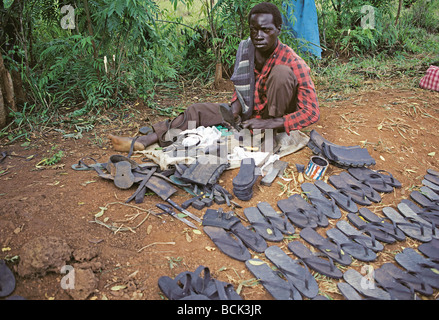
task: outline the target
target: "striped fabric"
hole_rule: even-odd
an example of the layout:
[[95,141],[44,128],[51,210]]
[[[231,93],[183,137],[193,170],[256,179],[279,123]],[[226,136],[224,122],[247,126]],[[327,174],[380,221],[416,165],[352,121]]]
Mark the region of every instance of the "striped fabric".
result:
[[421,79],[419,85],[421,88],[430,90],[439,91],[439,67],[437,66],[431,65],[428,69],[425,76]]
[[242,113],[241,117],[243,121],[251,118],[253,112],[255,84],[254,73],[254,47],[249,37],[247,40],[241,41],[237,52],[234,72],[231,79],[235,86],[235,93],[242,107]]

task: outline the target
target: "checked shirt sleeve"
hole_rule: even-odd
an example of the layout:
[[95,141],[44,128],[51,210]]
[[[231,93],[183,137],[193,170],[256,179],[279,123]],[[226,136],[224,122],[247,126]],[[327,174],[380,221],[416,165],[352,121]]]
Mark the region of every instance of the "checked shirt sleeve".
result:
[[309,67],[302,61],[296,59],[297,65],[292,67],[298,81],[297,92],[297,108],[295,112],[288,114],[283,117],[285,130],[288,133],[293,130],[299,130],[308,126],[318,121],[320,116],[319,106],[314,84],[311,78]]

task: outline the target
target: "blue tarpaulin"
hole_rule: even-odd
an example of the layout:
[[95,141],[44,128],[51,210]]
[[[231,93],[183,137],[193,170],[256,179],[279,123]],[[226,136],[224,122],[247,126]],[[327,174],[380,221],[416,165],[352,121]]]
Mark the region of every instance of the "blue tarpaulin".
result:
[[301,46],[301,50],[310,53],[320,59],[322,50],[320,46],[317,12],[316,6],[314,0],[288,0],[284,2],[285,12],[287,16],[284,22],[287,31],[292,32],[295,37],[300,41]]

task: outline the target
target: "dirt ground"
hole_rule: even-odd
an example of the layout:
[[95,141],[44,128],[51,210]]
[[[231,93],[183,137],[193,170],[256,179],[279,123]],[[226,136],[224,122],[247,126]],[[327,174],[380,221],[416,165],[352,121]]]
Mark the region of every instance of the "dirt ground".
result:
[[[21,156],[34,158],[7,157],[0,165],[0,258],[6,259],[16,275],[17,283],[14,294],[33,300],[68,300],[76,297],[61,287],[65,280],[58,265],[42,275],[19,276],[19,259],[24,259],[23,247],[41,237],[55,237],[72,251],[83,252],[66,262],[82,270],[93,270],[87,274],[92,284],[76,299],[113,300],[143,299],[154,300],[164,299],[157,285],[158,278],[165,275],[173,277],[185,270],[193,271],[200,265],[208,266],[215,278],[232,283],[244,299],[273,299],[260,284],[255,284],[252,276],[243,263],[230,258],[218,250],[205,233],[198,234],[179,221],[166,216],[158,217],[148,213],[161,199],[155,195],[148,195],[143,204],[127,206],[122,203],[135,191],[135,187],[125,190],[117,189],[113,183],[99,178],[94,171],[74,171],[70,167],[84,157],[90,156],[104,163],[114,152],[106,137],[109,132],[133,136],[139,127],[150,121],[157,121],[160,117],[141,104],[134,106],[140,113],[129,125],[117,119],[107,125],[99,125],[79,139],[63,139],[61,132],[52,131],[26,145],[21,141],[11,145],[1,140],[0,150]],[[341,145],[360,145],[365,147],[377,162],[373,169],[389,170],[404,186],[384,196],[382,202],[368,207],[379,215],[384,206],[396,207],[401,199],[408,198],[411,191],[419,187],[428,168],[439,170],[439,93],[398,85],[381,87],[370,85],[362,90],[348,94],[329,96],[320,99],[322,119],[304,132],[315,129],[327,139]],[[277,201],[299,191],[299,185],[278,179],[270,187],[255,185],[253,198],[247,202],[235,200],[244,207],[256,206],[259,201],[268,201],[275,209]],[[187,90],[174,101],[168,97],[159,102],[164,106],[200,101],[227,102],[230,96],[230,90],[216,91],[203,90],[196,92]],[[360,271],[365,264],[377,268],[385,262],[395,262],[394,256],[405,247],[417,247],[420,243],[408,238],[403,242],[387,245],[372,264],[356,261],[349,267]],[[338,281],[316,274],[321,294],[331,299],[345,299],[337,290]],[[65,155],[55,167],[39,169],[37,165],[53,146],[63,150]],[[306,147],[296,153],[281,159],[290,162],[289,173],[297,176],[295,164],[306,164],[313,152]],[[233,177],[238,173],[237,169],[226,171],[221,177],[221,185],[231,192]],[[191,197],[181,189],[172,199],[180,204]],[[108,225],[114,223],[122,228],[111,230],[107,227],[93,222],[96,214]],[[325,176],[338,173],[343,170],[331,165]],[[288,254],[287,244],[290,238],[280,243],[268,243],[280,246]],[[190,208],[192,212],[201,217],[205,209],[200,211]],[[243,209],[236,209],[236,214],[244,218]],[[424,299],[437,299],[439,293],[436,289],[433,296]],[[330,227],[334,227],[337,220],[330,220]],[[322,235],[327,228],[317,228]],[[342,219],[347,219],[344,210]],[[263,254],[256,255],[264,259]]]

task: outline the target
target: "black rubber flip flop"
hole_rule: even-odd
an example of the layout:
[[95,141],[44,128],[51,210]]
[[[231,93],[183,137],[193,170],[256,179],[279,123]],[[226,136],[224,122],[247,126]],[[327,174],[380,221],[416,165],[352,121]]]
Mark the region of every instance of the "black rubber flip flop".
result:
[[246,246],[254,251],[259,252],[259,253],[264,252],[267,247],[266,241],[257,233],[246,227],[240,222],[238,222],[231,227],[230,230],[237,238],[238,236]]
[[420,300],[420,297],[415,293],[414,289],[404,285],[398,281],[394,278],[389,276],[387,272],[379,268],[374,270],[373,276],[378,285],[388,292],[393,300]]
[[227,231],[222,228],[209,226],[204,226],[203,231],[208,235],[218,248],[220,251],[234,259],[241,261],[245,261],[251,258],[251,255],[247,248],[239,238],[233,237],[231,233]]
[[439,239],[433,239],[429,242],[420,244],[418,247],[418,250],[434,262],[439,263]]
[[382,209],[385,216],[389,219],[402,231],[409,237],[418,240],[422,242],[427,242],[431,241],[432,237],[432,230],[426,226],[418,222],[417,220],[407,219],[398,211],[391,207],[385,207]]
[[13,273],[9,267],[6,264],[4,260],[0,260],[0,297],[6,297],[10,295],[15,289],[16,283],[15,277]]
[[340,209],[332,198],[328,198],[312,183],[306,182],[301,184],[301,188],[304,193],[313,206],[317,208],[321,213],[325,214],[329,218],[334,219],[338,219],[342,216]]
[[380,270],[387,273],[389,277],[391,277],[400,283],[421,294],[428,296],[433,294],[433,288],[421,278],[402,269],[398,267],[392,263],[384,263],[380,268]]
[[419,205],[424,208],[427,208],[437,210],[439,211],[439,200],[437,201],[433,201],[419,191],[415,190],[410,193],[410,198],[416,202]]
[[368,200],[373,201],[371,202],[379,203],[382,199],[380,194],[375,190],[369,186],[359,181],[347,172],[343,171],[339,175],[349,186],[355,190],[357,189],[361,189],[364,193]]
[[347,236],[353,240],[367,247],[376,252],[378,251],[382,251],[384,248],[383,244],[375,239],[374,235],[370,232],[366,230],[362,230],[360,231],[353,227],[348,222],[344,220],[337,221],[336,227],[341,231]]
[[352,301],[360,300],[364,300],[364,299],[352,286],[345,282],[340,282],[336,284],[339,290],[342,294],[347,300],[354,300]]
[[395,226],[393,230],[389,228],[394,226],[388,223],[384,224],[385,223],[373,222],[368,222],[363,218],[356,214],[350,213],[347,216],[348,220],[360,231],[367,231],[371,234],[373,234],[375,238],[379,241],[391,244],[396,242],[397,240],[394,235],[395,233],[402,234],[405,240],[405,236],[403,232]]
[[[191,282],[190,277],[192,276],[188,273],[182,273],[173,279],[167,276],[163,276],[158,279],[158,285],[160,289],[166,297],[170,300],[179,300],[186,297],[190,296],[191,292]],[[185,283],[183,286],[183,278]]]
[[355,259],[362,261],[368,262],[376,260],[377,256],[375,252],[363,244],[360,243],[353,240],[349,237],[336,228],[333,228],[326,231],[326,235],[339,247],[346,253],[353,257]]
[[300,233],[300,237],[317,249],[321,251],[324,254],[331,258],[335,261],[341,264],[346,266],[351,264],[352,260],[351,256],[344,251],[338,243],[334,243],[329,239],[322,236],[313,229],[311,228],[303,228]]
[[365,167],[360,168],[348,168],[348,172],[354,177],[361,182],[369,186],[379,192],[388,193],[393,192],[393,186],[389,184],[386,180],[385,175],[377,172]]
[[278,268],[285,277],[293,286],[297,288],[301,294],[310,299],[315,298],[318,294],[319,288],[317,283],[315,279],[310,272],[306,264],[300,264],[300,260],[291,258],[281,249],[277,246],[270,246],[265,250],[265,254],[268,259]]
[[354,213],[358,211],[358,207],[352,199],[349,194],[342,190],[338,190],[334,188],[322,180],[316,180],[314,183],[317,188],[326,195],[334,200],[339,207],[346,211],[350,212],[354,212]]
[[342,278],[343,274],[340,269],[336,267],[332,259],[326,255],[321,254],[317,253],[313,253],[305,246],[301,242],[297,241],[293,241],[288,244],[288,249],[296,256],[300,259],[311,269],[323,275],[333,278],[338,279]]
[[410,272],[423,279],[427,283],[434,288],[439,289],[439,264],[435,263],[431,260],[424,257],[411,248],[405,248],[402,252],[395,255],[395,260],[404,268]]
[[357,185],[347,181],[340,175],[331,175],[328,180],[337,190],[346,192],[345,194],[349,195],[353,201],[360,205],[364,205],[367,206],[373,204],[366,195],[365,191],[360,187],[358,186],[359,182],[357,179]]
[[274,271],[267,263],[259,259],[250,259],[245,262],[246,266],[250,271],[259,281],[275,300],[301,300],[302,298],[298,290],[287,281],[286,281],[280,277],[278,272]]
[[249,207],[244,209],[244,214],[255,231],[265,239],[265,240],[275,242],[279,242],[283,240],[283,235],[279,230],[269,223],[262,214],[257,207]]
[[282,199],[277,202],[278,207],[289,219],[294,225],[300,228],[310,227],[311,228],[315,228],[318,226],[317,221],[318,214],[317,210],[308,203],[302,198],[302,200],[297,198],[298,201],[294,201],[291,197],[287,199]]
[[425,179],[437,185],[439,185],[439,176],[436,172],[431,169],[427,170],[428,173],[424,176]]
[[357,291],[362,295],[368,298],[378,300],[391,300],[390,294],[377,286],[373,283],[373,279],[368,279],[357,271],[353,269],[349,269],[343,273],[343,279]]
[[259,210],[272,225],[286,235],[293,235],[295,232],[294,226],[291,224],[285,214],[276,212],[274,208],[267,202],[264,201],[257,203],[257,207]]
[[[422,218],[421,215],[418,214],[411,209],[406,203],[402,202],[400,202],[397,206],[400,213],[404,216],[406,220],[416,223],[425,227],[426,229],[426,235],[430,234],[432,238],[436,237],[439,235],[439,231],[431,222],[427,220]],[[421,241],[424,242],[429,242],[427,241]]]
[[393,223],[389,220],[387,220],[378,216],[370,210],[367,208],[360,208],[358,214],[367,221],[383,227],[386,232],[387,232],[398,241],[404,241],[406,238],[404,233]]

